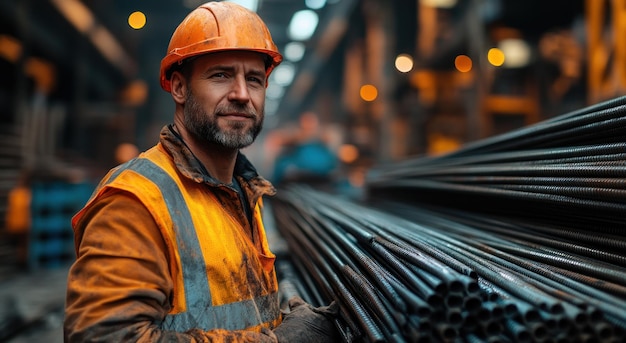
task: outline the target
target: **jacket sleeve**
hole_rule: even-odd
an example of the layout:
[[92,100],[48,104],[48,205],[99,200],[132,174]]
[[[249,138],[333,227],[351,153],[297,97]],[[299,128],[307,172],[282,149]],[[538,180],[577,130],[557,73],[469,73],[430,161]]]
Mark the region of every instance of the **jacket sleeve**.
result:
[[250,331],[204,330],[193,329],[185,333],[161,330],[159,326],[170,309],[170,302],[173,291],[173,282],[169,272],[167,248],[159,229],[149,211],[132,195],[119,192],[103,198],[90,207],[74,228],[77,239],[77,259],[70,269],[68,278],[64,324],[64,342],[255,342],[275,342],[275,336]]

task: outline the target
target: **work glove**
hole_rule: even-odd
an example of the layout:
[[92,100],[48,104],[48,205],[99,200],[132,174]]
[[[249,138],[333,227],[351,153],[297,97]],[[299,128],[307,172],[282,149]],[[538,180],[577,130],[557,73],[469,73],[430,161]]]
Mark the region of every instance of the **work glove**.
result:
[[288,301],[290,312],[284,315],[282,323],[273,331],[277,338],[279,343],[327,343],[340,341],[338,331],[334,323],[333,318],[337,316],[339,310],[338,305],[334,300],[330,305],[316,308],[307,303],[298,296],[294,296]]
[[[191,337],[191,342],[197,343],[202,342],[222,342],[255,343],[277,343],[278,339],[274,333],[269,328],[262,328],[261,332],[257,332],[244,330],[235,330],[231,331],[222,329],[217,329],[208,331],[204,331],[199,329],[191,329],[185,333]],[[158,342],[183,342],[179,337],[177,333],[175,338],[173,332],[171,337],[165,337]],[[183,340],[185,342],[189,342],[189,340]]]

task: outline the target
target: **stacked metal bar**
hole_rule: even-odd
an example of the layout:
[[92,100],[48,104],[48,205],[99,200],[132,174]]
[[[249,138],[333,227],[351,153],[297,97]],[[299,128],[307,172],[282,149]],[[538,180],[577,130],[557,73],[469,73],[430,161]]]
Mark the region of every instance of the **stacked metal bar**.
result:
[[[281,279],[297,285],[295,292],[314,304],[323,304],[335,298],[342,306],[340,327],[346,341],[383,342],[425,342],[450,341],[471,342],[604,341],[622,341],[626,326],[626,269],[622,266],[538,243],[542,238],[524,241],[522,233],[513,228],[509,229],[517,234],[508,236],[506,221],[500,230],[498,223],[481,217],[457,213],[458,217],[395,203],[396,211],[407,210],[404,217],[306,188],[292,188],[282,193],[273,203],[277,226],[290,247],[291,259],[296,266],[287,274],[281,274]],[[609,254],[612,259],[624,259],[618,254]],[[575,250],[583,248],[573,243],[567,243]],[[556,240],[555,246],[567,244]]]
[[473,143],[449,155],[431,158],[419,158],[379,167],[373,171],[367,185],[369,197],[373,199],[386,198],[409,203],[417,203],[525,218],[532,217],[543,223],[571,227],[582,232],[601,231],[608,233],[624,233],[626,206],[626,96],[548,120],[523,129]]
[[438,342],[622,342],[626,336],[626,98],[618,98],[516,131],[471,144],[452,154],[433,158],[420,158],[379,167],[368,178],[366,203],[360,203],[300,186],[283,190],[272,203],[278,229],[288,243],[292,265],[278,269],[294,286],[292,290],[314,304],[323,304],[335,298],[341,305],[340,317],[337,323],[346,342]]

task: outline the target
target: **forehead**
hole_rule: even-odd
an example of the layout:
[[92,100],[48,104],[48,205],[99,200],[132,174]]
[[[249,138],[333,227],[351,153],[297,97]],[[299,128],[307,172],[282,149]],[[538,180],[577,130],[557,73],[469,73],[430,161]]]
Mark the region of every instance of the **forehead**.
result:
[[229,66],[242,65],[247,68],[254,69],[265,70],[265,54],[257,52],[233,50],[234,51],[224,51],[212,53],[200,56],[196,61],[197,64],[206,67],[213,65]]

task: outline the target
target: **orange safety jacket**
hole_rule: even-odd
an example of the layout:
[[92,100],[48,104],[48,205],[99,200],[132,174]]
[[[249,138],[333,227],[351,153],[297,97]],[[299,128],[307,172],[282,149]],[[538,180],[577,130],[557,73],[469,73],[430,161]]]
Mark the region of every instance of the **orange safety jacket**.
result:
[[[92,306],[105,306],[109,302],[119,301],[119,294],[109,299],[95,299],[85,280],[81,280],[81,271],[87,278],[103,271],[90,273],[86,270],[90,265],[84,262],[97,247],[83,247],[83,239],[90,234],[89,223],[80,220],[84,214],[97,208],[98,202],[116,194],[130,194],[149,210],[167,250],[163,255],[168,257],[168,274],[171,280],[163,280],[164,285],[173,284],[172,290],[163,287],[162,292],[170,292],[165,317],[152,319],[153,332],[145,333],[153,338],[162,330],[171,340],[171,332],[206,331],[210,341],[219,341],[219,335],[230,336],[225,330],[241,330],[260,331],[262,327],[273,329],[281,322],[278,294],[278,286],[274,266],[275,257],[269,248],[261,216],[262,196],[276,192],[270,183],[259,176],[242,154],[238,156],[235,174],[247,196],[252,212],[252,223],[249,222],[236,192],[232,187],[217,181],[199,171],[189,150],[165,127],[162,132],[161,142],[135,159],[113,169],[105,176],[87,204],[73,219],[77,257],[77,261],[70,271],[66,309],[65,336],[72,337],[72,330],[88,332],[90,327],[99,325],[96,313],[114,316],[102,309],[86,314]],[[107,237],[123,244],[133,245],[132,241],[124,242],[125,237]],[[130,319],[135,326],[146,314],[137,313],[137,318]],[[162,285],[146,283],[146,289],[158,288]],[[104,279],[115,279],[118,275],[98,275]],[[101,318],[107,322],[117,322],[120,318]],[[123,299],[129,302],[129,311],[135,299]],[[127,256],[134,263],[137,256]],[[106,273],[120,269],[107,268]],[[145,223],[135,223],[140,227]],[[104,270],[102,266],[92,266]],[[227,341],[235,341],[231,336]],[[119,275],[126,278],[130,275]]]

